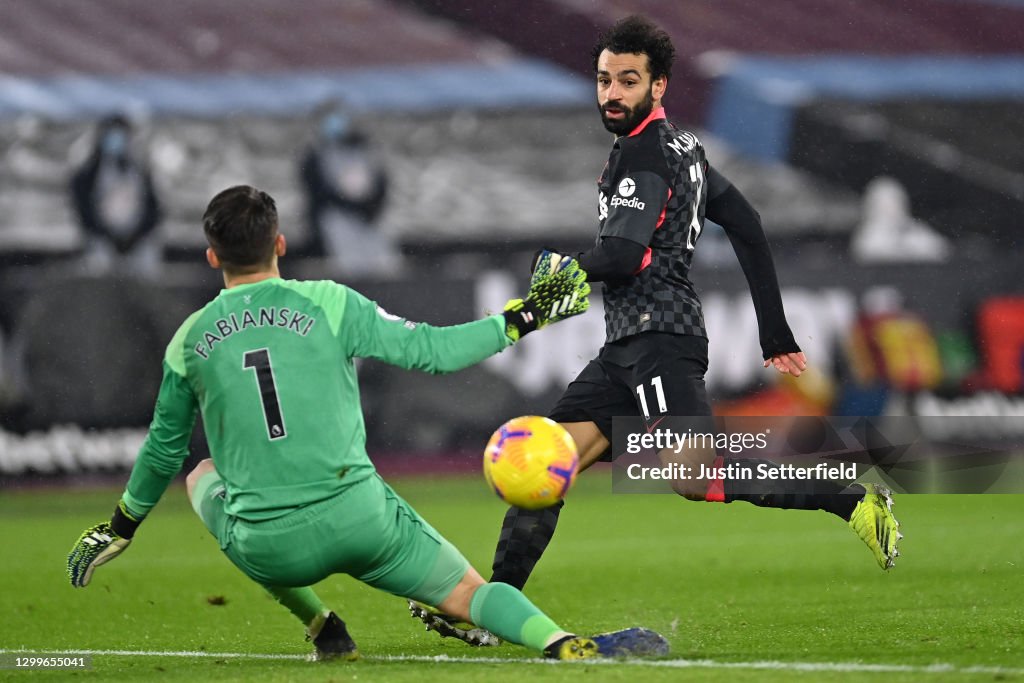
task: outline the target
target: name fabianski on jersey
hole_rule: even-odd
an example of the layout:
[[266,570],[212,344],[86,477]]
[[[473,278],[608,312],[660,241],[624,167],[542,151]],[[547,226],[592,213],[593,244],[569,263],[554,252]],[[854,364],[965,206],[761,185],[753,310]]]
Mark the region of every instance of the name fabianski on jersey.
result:
[[226,318],[220,318],[214,321],[213,328],[203,332],[203,340],[195,345],[194,350],[203,360],[208,359],[216,344],[224,341],[233,334],[242,333],[249,329],[272,327],[284,328],[303,337],[307,336],[316,321],[314,317],[306,313],[286,307],[260,307],[256,313],[247,309],[240,314],[232,313]]

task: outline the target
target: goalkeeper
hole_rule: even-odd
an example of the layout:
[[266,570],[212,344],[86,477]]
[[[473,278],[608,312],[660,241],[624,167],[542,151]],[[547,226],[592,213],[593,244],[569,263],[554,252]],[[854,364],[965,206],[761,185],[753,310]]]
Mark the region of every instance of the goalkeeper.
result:
[[310,586],[334,573],[346,573],[374,587],[431,605],[554,658],[575,658],[662,645],[661,637],[640,628],[587,639],[565,632],[509,584],[486,584],[464,557],[380,478],[365,451],[365,431],[353,358],[370,357],[409,369],[438,373],[460,370],[503,350],[529,332],[587,309],[589,288],[576,261],[555,256],[541,263],[525,300],[512,300],[503,313],[458,326],[438,327],[410,322],[392,315],[350,288],[328,281],[281,280],[277,260],[287,251],[272,197],[250,186],[235,186],[213,197],[203,217],[208,264],[223,271],[225,287],[211,302],[185,320],[167,347],[160,390],[149,432],[111,520],[85,530],[73,548],[66,564],[72,586],[87,586],[95,569],[121,553],[184,463],[197,410],[201,412],[212,459],[202,461],[187,477],[187,491],[194,508],[229,559],[301,620],[314,644],[316,659],[355,658],[358,652],[342,620],[323,604]]

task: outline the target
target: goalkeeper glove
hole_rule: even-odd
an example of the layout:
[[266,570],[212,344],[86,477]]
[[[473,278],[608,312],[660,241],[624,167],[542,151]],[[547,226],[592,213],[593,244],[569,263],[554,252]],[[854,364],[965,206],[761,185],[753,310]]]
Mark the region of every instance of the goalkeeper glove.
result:
[[562,319],[583,313],[589,306],[590,287],[586,280],[586,274],[573,258],[545,250],[538,256],[526,299],[513,299],[505,307],[506,334],[513,341],[517,341],[530,332]]
[[531,286],[540,279],[552,275],[562,268],[568,266],[574,259],[570,256],[564,255],[547,247],[545,247],[535,252],[531,264]]
[[90,581],[94,570],[99,566],[113,559],[127,548],[136,529],[141,522],[129,513],[121,500],[115,510],[110,522],[103,522],[86,529],[81,535],[69,554],[67,562],[67,570],[69,579],[73,587],[85,587]]

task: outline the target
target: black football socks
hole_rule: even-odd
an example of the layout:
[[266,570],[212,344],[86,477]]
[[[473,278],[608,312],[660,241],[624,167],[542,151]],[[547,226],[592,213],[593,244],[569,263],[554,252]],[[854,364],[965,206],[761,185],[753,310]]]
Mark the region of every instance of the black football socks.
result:
[[549,543],[555,531],[560,511],[564,504],[563,500],[552,506],[537,510],[510,507],[504,518],[492,566],[493,573],[490,581],[506,583],[522,591],[526,582]]
[[[738,499],[761,507],[788,509],[826,510],[848,521],[855,507],[865,494],[865,488],[857,483],[848,486],[830,480],[779,478],[762,476],[744,479],[726,477],[721,482],[723,496],[718,499],[728,503]],[[716,467],[745,468],[752,472],[779,471],[780,465],[766,460],[754,459],[726,458],[716,461]]]

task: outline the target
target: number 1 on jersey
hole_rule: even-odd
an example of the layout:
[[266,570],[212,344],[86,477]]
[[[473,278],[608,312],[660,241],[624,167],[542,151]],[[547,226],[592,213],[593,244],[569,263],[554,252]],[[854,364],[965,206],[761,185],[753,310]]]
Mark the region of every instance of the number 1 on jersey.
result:
[[243,369],[254,369],[267,429],[268,437],[271,441],[286,437],[286,432],[270,358],[269,349],[262,348],[246,352],[243,358]]

